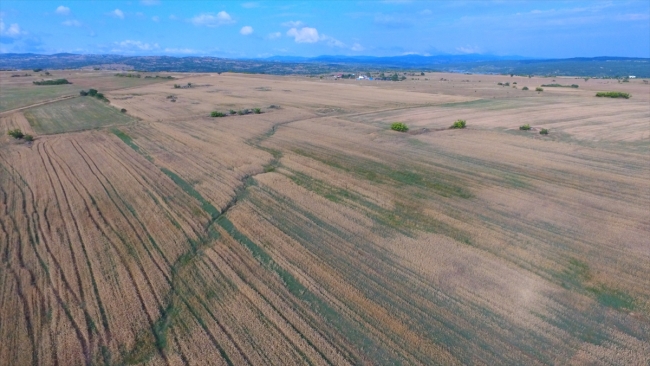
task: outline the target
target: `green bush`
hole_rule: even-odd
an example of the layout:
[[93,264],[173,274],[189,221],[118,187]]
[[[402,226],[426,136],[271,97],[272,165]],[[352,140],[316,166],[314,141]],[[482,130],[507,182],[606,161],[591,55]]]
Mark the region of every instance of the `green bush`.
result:
[[596,97],[601,97],[618,98],[630,99],[630,95],[629,93],[619,92],[597,92]]
[[450,128],[455,129],[462,129],[466,127],[466,121],[464,120],[460,120],[460,119],[456,121],[455,121]]
[[33,136],[29,134],[25,134],[23,137],[24,140],[30,142],[31,142],[35,139],[34,138]]
[[261,114],[262,112],[260,108],[254,108],[253,111],[255,114]]
[[542,92],[544,89],[540,87],[536,87],[535,91],[540,92]]
[[128,111],[124,108],[123,108],[119,111],[122,113],[126,113]]
[[227,114],[218,111],[215,111],[211,112],[210,116],[213,117],[225,117],[226,115]]
[[409,128],[408,129],[407,125],[401,122],[396,122],[391,124],[391,129],[395,131],[402,132],[407,132]]
[[96,96],[98,92],[97,90],[90,88],[92,89],[89,89],[87,94],[90,96]]
[[24,137],[24,135],[20,129],[17,128],[13,130],[9,130],[7,134],[10,136],[11,136],[16,139],[20,139]]
[[89,93],[83,90],[80,91],[80,96],[87,96],[88,94]]
[[520,90],[528,90],[530,89],[526,86],[525,86]]
[[237,111],[236,111],[232,109],[230,109],[229,113],[232,115],[237,114]]
[[528,124],[526,124],[519,127],[520,130],[524,130],[526,131],[531,129],[530,125]]
[[541,135],[548,135],[549,132],[548,129],[541,129],[540,132]]

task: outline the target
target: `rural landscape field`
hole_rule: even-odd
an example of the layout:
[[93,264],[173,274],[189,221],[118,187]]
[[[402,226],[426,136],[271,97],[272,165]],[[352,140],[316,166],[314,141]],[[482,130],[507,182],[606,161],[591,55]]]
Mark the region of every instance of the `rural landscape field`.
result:
[[[40,75],[12,77],[13,71],[0,73],[0,365],[455,365],[650,365],[650,85],[639,79],[621,80],[409,72],[401,82],[227,73],[147,73],[131,78],[100,70],[50,70],[52,79],[65,78],[73,84],[34,86]],[[630,99],[595,97],[604,90],[630,93]],[[16,128],[34,137],[32,143],[6,135]],[[103,94],[107,100],[79,94],[91,88]],[[391,131],[394,121],[408,125],[408,132]],[[466,120],[466,129],[449,129],[456,120]],[[537,88],[552,84],[574,86]]]

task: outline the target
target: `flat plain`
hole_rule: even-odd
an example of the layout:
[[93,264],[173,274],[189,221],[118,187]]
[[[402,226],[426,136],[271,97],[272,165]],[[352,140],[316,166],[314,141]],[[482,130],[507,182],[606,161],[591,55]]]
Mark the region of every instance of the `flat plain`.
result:
[[[427,73],[400,82],[238,74],[174,74],[175,80],[120,78],[108,72],[55,71],[75,84],[43,88],[1,72],[0,132],[0,360],[13,365],[194,365],[495,364],[650,365],[650,86],[639,79],[623,83],[614,80]],[[12,140],[5,132],[16,127],[36,136],[33,144]],[[78,90],[92,88],[104,93],[111,103],[78,96]],[[631,99],[595,98],[596,91],[631,92]],[[536,93],[535,86],[554,83],[580,85],[576,88],[548,88]],[[390,131],[390,123],[400,121],[411,127],[408,133]],[[467,120],[467,129],[448,129],[457,118]],[[261,114],[237,114],[239,110],[260,108]],[[227,117],[211,118],[211,111],[222,111]],[[192,88],[174,89],[175,82]]]

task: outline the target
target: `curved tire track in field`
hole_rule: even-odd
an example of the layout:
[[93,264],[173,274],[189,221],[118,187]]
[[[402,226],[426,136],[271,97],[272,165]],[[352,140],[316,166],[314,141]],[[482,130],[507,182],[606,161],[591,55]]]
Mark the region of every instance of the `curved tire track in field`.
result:
[[[101,175],[108,184],[115,195],[115,196],[119,197],[123,205],[126,205],[126,203],[108,180],[99,169],[96,164],[88,154],[78,144],[75,140],[71,141],[73,147],[77,152],[95,178],[102,187],[105,193],[124,219],[145,249],[150,258],[166,281],[169,284],[170,280],[166,272],[154,257],[145,243],[148,242],[141,235],[138,229],[134,226],[133,221],[135,220],[143,231],[148,234],[146,227],[144,225],[135,214],[132,215],[134,219],[128,218],[124,211],[109,192],[107,188],[97,174]],[[156,246],[154,247],[162,257],[168,267],[170,266],[169,262],[162,251]],[[84,186],[87,195],[90,196],[88,189]],[[94,205],[99,213],[100,211],[96,204]],[[107,222],[101,213],[100,215],[105,222]],[[82,154],[79,148],[85,152]],[[111,229],[115,231],[115,227]]]
[[[104,236],[114,249],[120,256],[123,265],[129,274],[132,286],[135,288],[143,310],[149,320],[150,326],[153,326],[153,318],[148,309],[140,288],[137,283],[128,262],[119,249],[117,245],[102,227],[109,227],[117,236],[118,230],[106,220],[98,208],[95,210],[99,216],[100,220],[103,221],[104,226],[101,225],[94,216],[86,200],[75,184],[72,184],[72,180],[61,164],[65,165],[69,170],[70,168],[65,161],[58,156],[52,147],[51,155],[56,156],[55,160],[62,160],[62,163],[57,161],[60,169],[84,203],[85,210],[97,230]],[[139,258],[136,256],[135,260],[139,269],[149,288],[150,292],[153,296],[157,305],[161,305],[156,292],[146,271],[145,271]],[[86,250],[85,244],[78,230],[79,241],[82,247],[90,273],[91,279],[96,296],[99,296],[95,278],[94,277],[89,257]],[[77,219],[75,218],[69,201],[66,201],[69,209],[75,221],[75,227],[78,229]],[[89,192],[82,182],[77,179],[77,183],[85,190],[87,195],[90,196]],[[101,298],[97,297],[98,306],[101,306]],[[122,244],[127,245],[122,238]]]

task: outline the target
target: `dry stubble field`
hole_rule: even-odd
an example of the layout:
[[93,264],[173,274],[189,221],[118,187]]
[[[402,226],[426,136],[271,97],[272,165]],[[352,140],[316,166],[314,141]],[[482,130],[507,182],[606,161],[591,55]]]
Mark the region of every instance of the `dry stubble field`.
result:
[[[431,74],[402,82],[339,81],[237,74],[176,75],[191,89],[172,89],[177,80],[153,84],[89,72],[76,74],[75,87],[103,90],[112,104],[98,106],[63,89],[45,92],[1,74],[4,101],[9,89],[30,97],[2,108],[0,122],[0,361],[15,365],[225,364],[330,364],[506,364],[647,365],[650,361],[650,108],[650,87],[639,80],[621,84],[606,80],[559,79],[559,84],[580,84],[580,89],[547,88],[541,93],[520,90],[550,83],[551,79],[457,74]],[[18,143],[6,136],[6,130],[18,127],[37,136],[33,144]],[[261,108],[264,113],[210,118],[209,112]],[[630,100],[594,98],[595,91],[630,91]],[[411,133],[392,132],[387,127],[396,120],[409,124]],[[467,119],[467,130],[446,129],[458,118]],[[118,115],[108,108],[127,108],[128,115]],[[515,82],[519,88],[497,86],[497,82]],[[534,131],[518,131],[527,122]],[[535,131],[550,128],[545,138]]]

